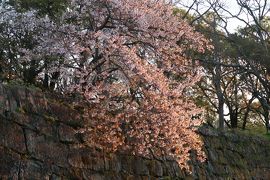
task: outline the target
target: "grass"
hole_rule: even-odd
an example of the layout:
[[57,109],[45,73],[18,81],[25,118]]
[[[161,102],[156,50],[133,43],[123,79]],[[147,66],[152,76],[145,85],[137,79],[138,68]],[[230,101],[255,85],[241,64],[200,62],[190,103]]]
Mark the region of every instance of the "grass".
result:
[[249,124],[246,128],[245,130],[239,129],[236,131],[242,134],[256,136],[262,137],[262,138],[270,140],[270,136],[269,132],[267,135],[266,130],[266,129],[264,125],[261,123],[255,123],[257,124],[253,123],[255,124]]
[[23,88],[21,87],[26,88],[30,90],[41,91],[42,91],[39,87],[31,84],[26,83],[21,80],[12,80],[3,84],[7,85],[5,86],[12,88],[16,87]]

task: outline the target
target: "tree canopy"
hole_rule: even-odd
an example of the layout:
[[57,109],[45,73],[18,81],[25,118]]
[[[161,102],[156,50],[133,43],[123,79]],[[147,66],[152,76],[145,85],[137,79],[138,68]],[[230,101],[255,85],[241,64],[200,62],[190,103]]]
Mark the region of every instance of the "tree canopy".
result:
[[187,56],[187,52],[193,51],[199,53],[204,53],[206,49],[210,50],[212,47],[203,35],[195,31],[190,25],[175,14],[173,4],[165,1],[140,0],[136,1],[126,0],[74,0],[66,2],[58,1],[41,1],[10,1],[8,6],[2,9],[0,40],[2,43],[0,51],[2,80],[7,82],[13,79],[20,79],[26,83],[35,84],[43,88],[64,93],[76,93],[82,95],[87,102],[89,107],[83,114],[89,118],[91,125],[81,130],[92,132],[93,145],[98,146],[110,151],[124,151],[146,156],[153,155],[170,155],[176,158],[181,166],[187,168],[187,161],[191,150],[195,149],[199,158],[203,160],[202,143],[193,128],[201,122],[200,115],[202,110],[193,103],[191,87],[201,78],[200,67]]

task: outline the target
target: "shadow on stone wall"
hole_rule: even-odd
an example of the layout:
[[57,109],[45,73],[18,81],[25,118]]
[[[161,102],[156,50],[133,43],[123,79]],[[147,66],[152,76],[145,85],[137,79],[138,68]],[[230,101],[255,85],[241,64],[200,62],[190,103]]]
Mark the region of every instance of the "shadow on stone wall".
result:
[[57,99],[49,95],[44,95],[42,92],[18,86],[13,86],[9,87],[0,85],[0,179],[91,179],[95,180],[104,179],[132,179],[136,180],[145,179],[233,179],[270,179],[270,142],[261,139],[229,133],[219,133],[213,129],[205,127],[200,128],[198,132],[202,135],[208,160],[202,163],[197,162],[195,156],[190,163],[193,168],[193,174],[188,176],[185,172],[181,171],[177,163],[172,159],[150,159],[120,154],[111,154],[105,153],[100,150],[87,146],[87,135],[77,130],[87,125],[87,120],[82,117],[80,107],[75,108],[70,105],[70,99]]

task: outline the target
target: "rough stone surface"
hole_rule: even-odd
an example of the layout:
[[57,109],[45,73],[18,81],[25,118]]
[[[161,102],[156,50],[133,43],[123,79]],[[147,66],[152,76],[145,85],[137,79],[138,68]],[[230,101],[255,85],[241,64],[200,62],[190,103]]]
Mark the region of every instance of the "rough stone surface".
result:
[[75,108],[70,106],[70,103],[64,99],[57,99],[49,95],[44,95],[42,92],[18,86],[6,86],[0,85],[0,179],[50,179],[54,180],[69,179],[118,180],[124,179],[129,180],[180,179],[263,179],[267,180],[270,179],[270,141],[254,137],[241,135],[227,132],[221,133],[209,128],[202,128],[198,131],[203,139],[207,160],[204,162],[198,162],[194,156],[190,163],[192,167],[192,175],[181,170],[176,162],[171,158],[156,158],[148,159],[141,157],[136,157],[129,155],[104,153],[102,150],[87,146],[87,134],[80,134],[76,131],[80,128],[86,126],[89,120],[83,119],[80,107]]

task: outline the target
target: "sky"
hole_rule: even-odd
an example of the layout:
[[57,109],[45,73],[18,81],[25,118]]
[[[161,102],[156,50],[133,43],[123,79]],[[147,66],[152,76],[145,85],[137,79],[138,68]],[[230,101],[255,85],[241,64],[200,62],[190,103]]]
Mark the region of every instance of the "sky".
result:
[[[235,18],[231,18],[233,19],[228,19],[228,27],[227,27],[230,32],[234,32],[236,31],[238,27],[243,27],[244,25],[244,23],[240,21]],[[237,14],[239,10],[239,8],[236,2],[236,0],[222,0],[222,2],[224,2],[225,7],[231,12],[234,14]],[[192,4],[193,0],[182,0],[181,2],[185,4],[185,5],[189,5]],[[202,5],[200,10],[202,11],[202,12],[208,8],[205,7],[204,9]],[[239,16],[244,19],[246,19],[248,18],[243,15]]]
[[[232,32],[236,31],[238,27],[244,26],[243,22],[240,21],[234,18],[229,20],[228,21],[228,28],[230,32]],[[237,14],[239,11],[238,5],[237,5],[236,1],[232,0],[227,0],[226,3],[227,7],[228,5],[229,10],[235,14]],[[245,19],[245,17],[243,16],[241,17]]]

